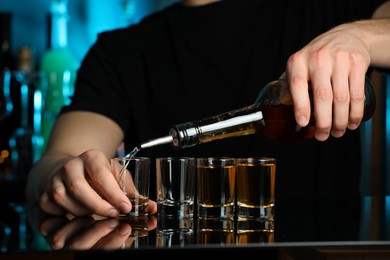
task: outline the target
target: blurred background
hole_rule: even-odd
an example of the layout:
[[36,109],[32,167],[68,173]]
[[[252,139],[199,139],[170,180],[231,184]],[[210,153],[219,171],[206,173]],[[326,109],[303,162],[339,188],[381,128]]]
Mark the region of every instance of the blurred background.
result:
[[[23,202],[25,181],[30,167],[40,156],[50,129],[50,123],[60,107],[67,102],[66,98],[72,94],[72,75],[100,32],[128,26],[137,23],[144,17],[173,3],[178,0],[0,0],[0,67],[1,71],[0,90],[0,202]],[[362,136],[362,177],[361,186],[364,194],[390,194],[390,73],[376,71],[371,78],[377,98],[376,112],[373,118],[361,126]],[[373,237],[382,237],[384,231],[376,224],[385,222],[390,216],[390,200],[387,195],[386,200],[365,200],[362,215],[366,221],[362,224],[363,236],[373,233]],[[26,233],[22,227],[25,220],[24,211],[16,207],[11,212],[17,212],[21,219],[18,225],[21,235]],[[57,20],[53,25],[53,13],[65,15],[65,21]],[[57,57],[51,50],[58,48],[67,50]],[[53,75],[48,81],[42,80],[42,66],[46,75]],[[53,105],[48,107],[50,97],[53,99]],[[24,248],[26,244],[20,244],[17,248]],[[62,64],[68,58],[70,63]],[[53,4],[61,4],[53,9]],[[388,218],[382,219],[383,214]],[[23,242],[27,239],[19,239]]]
[[[146,15],[154,11],[163,8],[177,0],[68,0],[68,42],[69,48],[79,62],[83,57],[87,50],[95,40],[98,33],[103,31],[125,26],[136,23]],[[19,47],[27,45],[32,47],[34,52],[35,62],[39,60],[44,51],[48,49],[50,45],[49,30],[50,12],[51,0],[0,0],[0,12],[9,12],[12,14],[11,29],[11,49],[15,57]]]
[[43,151],[56,116],[63,105],[70,101],[69,97],[73,94],[76,73],[81,61],[91,46],[96,41],[98,33],[124,27],[137,23],[145,16],[177,1],[175,0],[0,0],[0,69],[2,73],[0,83],[0,181],[24,182],[29,169],[34,162],[39,159]]
[[[0,0],[0,13],[3,17],[0,21],[0,39],[3,45],[1,51],[9,53],[14,64],[23,62],[23,52],[28,54],[29,70],[37,72],[41,70],[44,56],[53,48],[53,11],[52,7],[53,3],[63,3],[66,7],[66,30],[57,30],[58,38],[67,35],[66,48],[72,57],[72,64],[77,68],[90,47],[95,41],[98,33],[138,23],[145,16],[178,1],[176,0]],[[58,94],[58,90],[62,91],[63,100],[53,107],[56,112],[66,101],[66,97],[71,95],[72,90],[64,87],[70,85],[73,81],[51,83],[46,81],[45,86],[31,84],[32,79],[27,77],[28,88],[23,89],[23,78],[12,73],[10,81],[5,73],[2,78],[0,97],[0,183],[2,179],[23,180],[29,167],[40,155],[42,151],[31,151],[36,147],[44,146],[44,142],[38,138],[45,139],[48,133],[44,133],[42,138],[38,135],[43,131],[50,131],[50,126],[45,126],[45,109],[50,110],[44,107],[45,95],[52,89],[53,97]],[[390,193],[390,77],[388,72],[376,72],[371,78],[376,91],[377,103],[375,116],[360,128],[363,133],[362,144],[362,190],[367,193]],[[13,109],[6,108],[7,95],[12,96],[13,104]],[[24,112],[23,91],[27,93],[28,105]],[[25,129],[16,133],[15,142],[9,142],[16,129]],[[51,59],[46,72],[50,73],[55,59]],[[15,65],[12,70],[25,70],[20,63],[19,68]],[[63,81],[67,78],[67,70],[63,70]],[[0,59],[0,68],[3,69],[6,63]],[[14,165],[20,161],[29,162],[25,165]],[[29,127],[34,129],[30,132],[25,130]],[[5,89],[7,81],[11,87]],[[28,118],[23,118],[23,114],[28,114]],[[25,156],[25,160],[20,160],[20,156]],[[8,34],[9,39],[4,41]]]

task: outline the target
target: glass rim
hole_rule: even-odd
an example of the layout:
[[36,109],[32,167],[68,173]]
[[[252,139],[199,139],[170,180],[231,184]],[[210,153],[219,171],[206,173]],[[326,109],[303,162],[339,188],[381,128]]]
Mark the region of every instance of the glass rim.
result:
[[164,161],[171,160],[180,160],[180,161],[184,160],[188,160],[193,161],[191,160],[196,160],[196,157],[186,156],[169,156],[165,157],[158,157],[157,156],[156,161],[166,160]]
[[238,163],[243,162],[247,162],[254,163],[252,162],[268,163],[273,162],[271,163],[276,163],[277,161],[278,160],[274,157],[270,156],[257,156],[259,157],[253,156],[255,157],[243,157],[237,158],[237,161]]
[[220,161],[226,160],[224,161],[229,160],[235,160],[238,158],[226,156],[211,156],[209,157],[198,157],[197,160],[222,160]]
[[237,159],[234,157],[226,157],[220,156],[222,157],[203,157],[197,158],[196,163],[197,163],[197,167],[202,167],[219,166],[217,167],[224,166],[235,167],[237,164]]

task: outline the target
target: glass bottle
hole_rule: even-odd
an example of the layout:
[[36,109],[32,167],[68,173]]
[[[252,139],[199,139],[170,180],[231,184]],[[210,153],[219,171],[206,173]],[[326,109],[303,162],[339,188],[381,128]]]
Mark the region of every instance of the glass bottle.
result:
[[[12,164],[8,142],[9,137],[14,128],[14,103],[12,97],[13,92],[11,86],[12,77],[11,76],[11,70],[14,69],[14,61],[11,49],[11,32],[12,12],[0,12],[0,73],[1,77],[0,82],[0,151],[0,180],[6,177],[12,173]],[[17,96],[20,92],[16,92]]]
[[44,100],[44,107],[42,113],[42,122],[41,127],[45,145],[46,144],[56,117],[63,106],[70,102],[70,97],[73,93],[74,84],[77,65],[76,59],[68,47],[68,37],[67,26],[69,18],[67,7],[67,0],[52,0],[50,10],[51,19],[50,22],[50,47],[43,55],[40,64],[40,69],[45,76],[47,85],[45,90],[42,90],[42,96]]
[[32,52],[31,48],[27,46],[23,46],[18,49],[17,69],[11,73],[18,84],[20,92],[20,124],[12,133],[8,141],[11,153],[13,173],[9,179],[24,179],[33,163],[33,138],[34,134],[32,125],[32,121],[30,117],[32,104],[33,86],[31,85],[33,78]]
[[[170,143],[176,149],[189,147],[208,142],[227,138],[259,133],[276,140],[289,143],[299,142],[314,137],[315,122],[313,116],[307,126],[302,128],[297,125],[294,116],[292,101],[287,80],[280,79],[271,82],[262,89],[254,103],[248,106],[196,121],[191,121],[175,125],[170,130],[168,136],[155,139],[142,144],[135,148],[130,154],[131,156],[141,149],[163,144]],[[369,79],[366,76],[365,85],[365,100],[363,122],[371,118],[375,110],[376,102],[374,90]]]
[[13,104],[11,96],[11,87],[10,89],[11,83],[11,73],[9,69],[8,68],[4,68],[4,70],[0,71],[1,78],[0,81],[0,123],[2,122],[10,116],[12,112],[13,108]]

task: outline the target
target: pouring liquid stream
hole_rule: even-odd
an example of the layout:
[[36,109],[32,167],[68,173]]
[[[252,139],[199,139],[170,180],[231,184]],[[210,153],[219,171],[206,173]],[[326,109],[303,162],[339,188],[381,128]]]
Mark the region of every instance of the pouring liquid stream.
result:
[[[173,139],[172,136],[167,136],[163,137],[151,140],[147,142],[137,146],[133,148],[133,150],[126,155],[125,158],[128,159],[134,158],[136,155],[141,149],[172,142]],[[122,189],[125,193],[126,189],[124,179],[124,173],[130,162],[130,160],[127,160],[126,164],[123,166],[119,174],[118,178],[122,179]]]
[[[136,155],[141,149],[150,147],[158,145],[165,144],[172,142],[173,139],[172,136],[166,136],[164,137],[163,137],[151,140],[147,142],[137,146],[133,148],[133,150],[126,155],[125,158],[128,159],[134,158]],[[127,160],[126,164],[123,166],[118,177],[118,178],[122,179],[122,191],[126,193],[126,189],[124,179],[124,173],[127,167],[130,162],[130,160]]]
[[118,177],[118,178],[123,181],[119,182],[122,184],[122,190],[126,195],[126,187],[124,179],[125,177],[124,173],[127,168],[131,158],[135,157],[135,156],[138,152],[140,150],[140,146],[136,146],[132,151],[125,156],[125,158],[127,158],[130,160],[127,160],[126,164],[122,167]]

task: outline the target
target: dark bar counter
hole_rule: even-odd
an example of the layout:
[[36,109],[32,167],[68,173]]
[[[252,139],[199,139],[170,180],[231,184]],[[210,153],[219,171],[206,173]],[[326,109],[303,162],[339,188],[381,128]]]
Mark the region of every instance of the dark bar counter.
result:
[[[70,216],[58,217],[43,215],[37,205],[18,203],[2,203],[0,207],[0,259],[52,259],[82,259],[95,256],[132,257],[166,257],[170,256],[195,257],[205,256],[232,257],[249,257],[251,253],[263,259],[366,259],[390,259],[390,197],[386,196],[366,197],[352,199],[316,199],[296,201],[287,199],[276,201],[275,216],[273,221],[260,222],[244,221],[222,221],[200,220],[196,217],[180,221],[162,216],[150,216],[146,219],[120,218],[120,229],[109,229],[110,222],[118,220],[95,216],[80,218]],[[119,233],[131,229],[131,234],[124,237]]]

